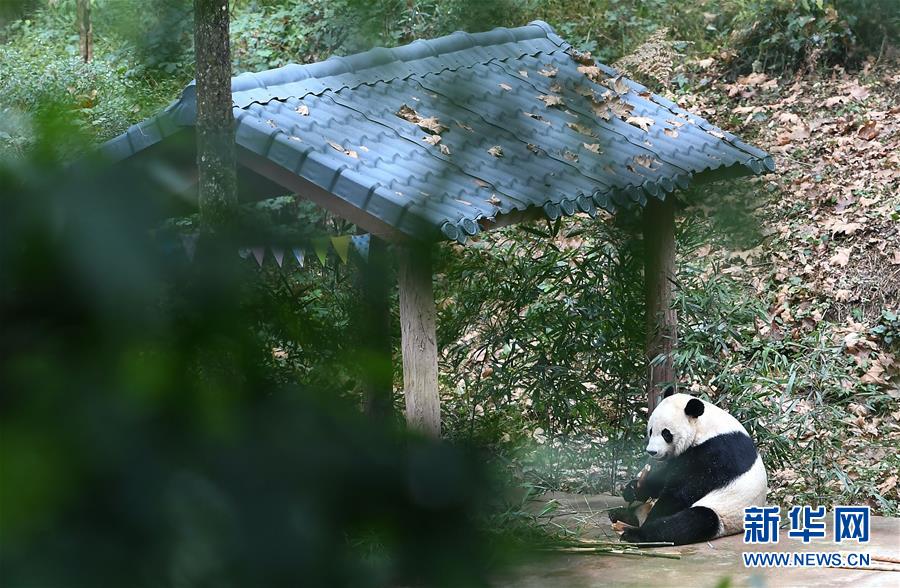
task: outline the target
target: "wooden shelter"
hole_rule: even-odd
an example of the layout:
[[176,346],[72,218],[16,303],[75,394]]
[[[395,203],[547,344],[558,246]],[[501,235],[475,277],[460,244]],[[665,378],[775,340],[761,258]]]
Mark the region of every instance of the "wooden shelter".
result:
[[[392,245],[397,254],[406,413],[411,425],[436,435],[440,430],[436,330],[429,243],[450,239],[462,243],[482,231],[531,219],[636,207],[645,208],[645,238],[648,245],[647,281],[651,408],[659,384],[672,379],[668,354],[674,344],[674,316],[669,311],[674,255],[674,192],[701,181],[774,171],[770,156],[573,49],[545,23],[537,20],[524,27],[471,34],[461,32],[392,49],[378,48],[364,53],[236,76],[232,82],[241,199],[254,200],[291,192],[308,199]],[[103,150],[113,160],[140,159],[167,143],[188,143],[197,113],[193,83],[164,111],[105,144]],[[191,158],[172,163],[187,192],[191,191]]]

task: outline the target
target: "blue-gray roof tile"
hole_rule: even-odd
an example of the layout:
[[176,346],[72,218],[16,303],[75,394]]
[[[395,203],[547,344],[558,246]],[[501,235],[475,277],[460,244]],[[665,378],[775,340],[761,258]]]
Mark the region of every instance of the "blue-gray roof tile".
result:
[[[769,155],[694,115],[601,64],[585,66],[573,57],[572,48],[540,20],[524,27],[471,34],[461,32],[392,49],[378,48],[356,55],[237,76],[232,81],[237,144],[290,171],[409,236],[422,239],[447,238],[462,241],[479,231],[479,221],[530,208],[541,208],[548,217],[646,204],[648,197],[663,199],[676,188],[686,189],[694,179],[719,169],[739,175],[772,171],[775,167]],[[110,157],[123,160],[194,122],[196,109],[193,83],[174,104],[157,116],[135,126],[103,147]]]

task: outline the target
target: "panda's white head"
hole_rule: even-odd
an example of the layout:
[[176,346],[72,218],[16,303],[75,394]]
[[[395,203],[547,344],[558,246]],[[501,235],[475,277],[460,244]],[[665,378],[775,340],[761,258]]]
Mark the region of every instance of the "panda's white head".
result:
[[688,449],[705,441],[714,436],[736,431],[746,432],[742,425],[728,413],[695,397],[682,393],[675,394],[673,388],[669,387],[665,391],[663,399],[658,405],[649,418],[647,452],[654,460],[663,461],[678,456]]

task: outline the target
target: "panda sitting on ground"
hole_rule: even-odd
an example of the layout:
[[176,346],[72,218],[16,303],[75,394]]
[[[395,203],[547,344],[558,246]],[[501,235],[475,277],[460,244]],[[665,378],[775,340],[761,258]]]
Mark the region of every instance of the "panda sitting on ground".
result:
[[[686,394],[676,394],[670,386],[649,419],[647,452],[655,463],[648,472],[628,484],[622,493],[625,499],[638,505],[610,512],[610,519],[634,525],[625,529],[621,540],[629,542],[668,542],[678,545],[699,542],[741,532],[743,528],[744,508],[751,506],[764,506],[767,492],[767,475],[762,461],[747,431],[734,417],[718,407]],[[656,498],[655,502],[646,513],[648,500]]]

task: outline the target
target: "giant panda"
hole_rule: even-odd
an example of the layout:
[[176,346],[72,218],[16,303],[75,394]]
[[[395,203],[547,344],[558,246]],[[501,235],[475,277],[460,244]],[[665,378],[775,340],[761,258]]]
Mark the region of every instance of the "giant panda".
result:
[[[649,419],[647,452],[654,464],[646,475],[628,484],[623,493],[626,500],[644,503],[655,497],[655,503],[638,526],[625,529],[621,540],[629,542],[669,542],[678,545],[698,542],[741,532],[743,527],[744,509],[750,506],[765,506],[768,474],[753,442],[744,427],[732,416],[720,408],[693,396],[676,393],[670,386]],[[612,512],[610,517],[615,523],[616,517]]]

